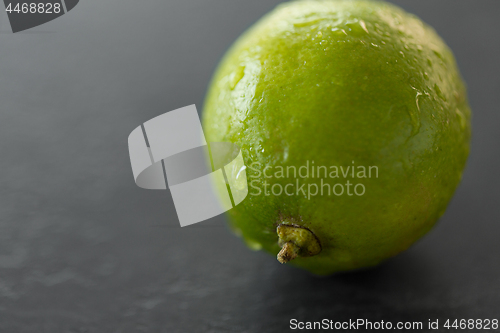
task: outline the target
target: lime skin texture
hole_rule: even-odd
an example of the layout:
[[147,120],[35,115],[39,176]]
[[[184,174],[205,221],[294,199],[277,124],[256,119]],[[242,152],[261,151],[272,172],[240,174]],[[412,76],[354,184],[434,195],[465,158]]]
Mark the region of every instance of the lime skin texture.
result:
[[[274,255],[282,250],[283,243],[276,230],[282,224],[308,230],[320,244],[321,252],[311,256],[300,256],[300,240],[287,239],[296,251],[280,258],[283,263],[294,257],[290,264],[320,275],[374,266],[406,249],[430,230],[443,213],[461,179],[469,151],[471,114],[464,84],[451,51],[433,29],[418,18],[391,4],[377,1],[312,1],[285,2],[265,16],[241,36],[224,56],[211,82],[203,110],[203,128],[208,142],[230,141],[241,147],[246,166],[249,194],[243,202],[229,212],[230,226],[252,249],[262,249]],[[323,183],[363,183],[365,191],[364,195],[316,195],[298,194],[264,195],[266,181],[268,193],[272,185],[302,184],[320,184],[320,178],[281,178],[273,175],[279,168],[298,167],[313,163],[317,166],[352,166],[377,167],[377,177],[357,177],[323,178]]]

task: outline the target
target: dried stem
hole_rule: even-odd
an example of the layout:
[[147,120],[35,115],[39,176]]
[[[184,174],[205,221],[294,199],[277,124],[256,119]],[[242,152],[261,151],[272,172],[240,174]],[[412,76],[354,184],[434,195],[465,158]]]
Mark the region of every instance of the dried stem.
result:
[[297,257],[300,248],[293,243],[291,242],[286,242],[283,246],[281,250],[277,255],[277,259],[280,263],[284,264],[292,260]]

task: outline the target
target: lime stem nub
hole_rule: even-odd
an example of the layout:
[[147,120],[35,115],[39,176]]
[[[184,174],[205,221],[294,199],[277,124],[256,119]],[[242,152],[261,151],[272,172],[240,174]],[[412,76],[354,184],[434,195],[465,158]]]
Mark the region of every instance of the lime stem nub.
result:
[[312,231],[305,227],[297,225],[281,223],[277,226],[278,244],[281,248],[277,256],[278,261],[283,264],[289,262],[297,257],[308,257],[316,255],[320,253],[322,249],[321,245],[317,237],[312,232]]
[[286,242],[283,246],[280,252],[278,253],[277,258],[278,261],[283,264],[287,263],[297,257],[300,249],[298,246],[291,242]]

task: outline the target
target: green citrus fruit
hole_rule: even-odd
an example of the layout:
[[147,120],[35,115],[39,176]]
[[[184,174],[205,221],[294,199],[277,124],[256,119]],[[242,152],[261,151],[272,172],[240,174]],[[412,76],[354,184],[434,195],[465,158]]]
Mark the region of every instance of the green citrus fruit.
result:
[[253,248],[276,254],[281,262],[289,262],[317,274],[326,274],[376,265],[404,250],[429,231],[443,213],[461,178],[469,151],[470,131],[470,113],[465,88],[452,53],[435,31],[416,17],[391,4],[375,1],[297,1],[283,4],[267,15],[241,36],[224,57],[212,81],[204,107],[203,123],[208,142],[229,141],[241,147],[246,166],[249,193],[246,199],[229,213],[232,227]]

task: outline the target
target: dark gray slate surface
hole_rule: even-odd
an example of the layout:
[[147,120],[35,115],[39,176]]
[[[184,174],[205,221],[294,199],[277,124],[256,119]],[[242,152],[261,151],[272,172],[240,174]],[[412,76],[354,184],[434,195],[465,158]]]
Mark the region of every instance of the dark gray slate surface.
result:
[[287,332],[289,320],[352,319],[425,321],[429,319],[500,318],[500,214],[499,210],[500,120],[500,2],[491,0],[397,1],[435,27],[454,51],[469,87],[470,101],[474,111],[474,134],[472,151],[465,177],[445,216],[433,232],[407,252],[374,270],[318,279],[307,273],[279,264],[270,256],[250,251],[226,229],[224,216],[192,227],[179,228],[169,192],[140,190],[133,182],[127,151],[127,135],[140,123],[162,113],[196,102],[200,110],[205,90],[218,59],[239,33],[280,1],[249,0],[84,0],[67,15],[25,33],[10,34],[3,20],[0,49],[0,332]]

